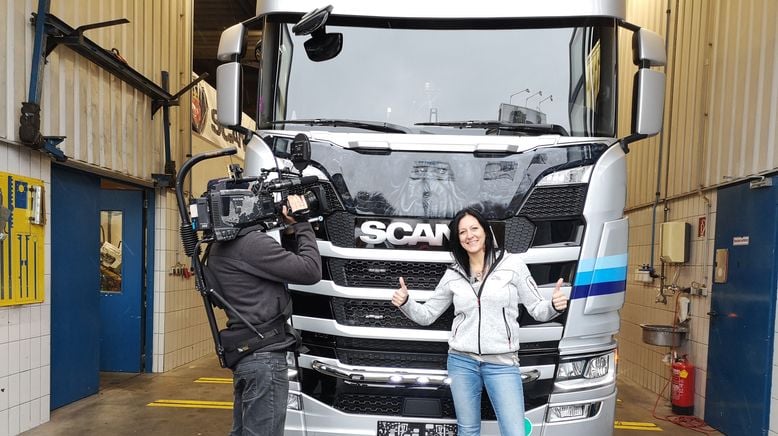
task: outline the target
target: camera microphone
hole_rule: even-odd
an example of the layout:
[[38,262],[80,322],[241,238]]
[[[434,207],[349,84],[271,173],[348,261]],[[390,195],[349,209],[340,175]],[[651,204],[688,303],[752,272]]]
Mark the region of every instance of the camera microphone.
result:
[[311,184],[315,183],[319,180],[318,176],[303,176],[305,177],[294,178],[274,179],[266,183],[270,191],[278,191],[292,188],[298,186]]

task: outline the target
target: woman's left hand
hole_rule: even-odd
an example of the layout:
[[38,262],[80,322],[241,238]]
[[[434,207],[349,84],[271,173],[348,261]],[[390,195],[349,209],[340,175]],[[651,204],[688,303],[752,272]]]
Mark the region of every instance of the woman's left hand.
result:
[[559,312],[566,310],[568,303],[568,299],[561,290],[561,287],[563,283],[563,279],[559,278],[557,282],[554,290],[552,296],[552,303],[554,308]]

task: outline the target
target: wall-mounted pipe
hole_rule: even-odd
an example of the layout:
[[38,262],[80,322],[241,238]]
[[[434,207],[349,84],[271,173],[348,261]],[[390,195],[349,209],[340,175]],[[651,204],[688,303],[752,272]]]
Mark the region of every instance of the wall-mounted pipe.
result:
[[[652,277],[660,279],[659,290],[657,297],[657,301],[667,305],[667,300],[664,294],[665,265],[662,261],[660,273],[656,275],[654,264],[654,254],[656,239],[656,210],[660,202],[661,193],[662,175],[662,165],[664,146],[664,139],[668,138],[668,148],[667,153],[668,157],[665,161],[665,183],[664,190],[665,198],[661,200],[664,206],[662,222],[666,222],[668,218],[667,193],[669,182],[669,164],[670,136],[672,132],[672,120],[673,116],[672,112],[674,96],[674,83],[675,77],[674,70],[676,57],[677,45],[678,13],[676,13],[674,22],[673,45],[673,50],[671,58],[673,61],[673,66],[669,89],[670,93],[668,124],[659,139],[659,147],[657,163],[657,173],[655,197],[652,208],[651,247],[649,270]],[[671,0],[667,0],[666,13],[665,50],[667,53],[669,46],[670,37],[671,7]],[[676,11],[679,9],[678,0],[676,0]],[[667,70],[670,64],[669,60],[664,70]]]

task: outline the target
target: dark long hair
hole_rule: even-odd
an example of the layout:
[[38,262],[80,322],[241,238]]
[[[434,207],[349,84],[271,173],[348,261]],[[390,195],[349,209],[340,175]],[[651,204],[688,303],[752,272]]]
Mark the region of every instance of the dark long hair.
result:
[[449,224],[449,248],[455,261],[465,272],[468,276],[470,275],[469,256],[459,241],[458,232],[458,227],[461,220],[467,215],[474,217],[485,231],[485,266],[489,265],[494,260],[496,253],[495,239],[491,227],[488,222],[477,209],[470,207],[466,207],[458,212],[454,217]]

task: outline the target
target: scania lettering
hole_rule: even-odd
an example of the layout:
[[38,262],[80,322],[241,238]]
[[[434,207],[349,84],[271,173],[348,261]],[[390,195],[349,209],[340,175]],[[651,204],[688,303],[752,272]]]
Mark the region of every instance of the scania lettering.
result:
[[[535,435],[612,435],[616,395],[616,341],[627,278],[626,159],[630,144],[660,132],[663,116],[665,47],[660,36],[625,21],[626,0],[553,0],[541,2],[478,1],[332,0],[324,4],[309,0],[257,0],[257,17],[226,29],[218,49],[218,121],[243,135],[246,144],[245,175],[259,174],[262,169],[292,169],[290,143],[304,133],[311,143],[309,164],[302,174],[316,177],[330,205],[315,226],[323,264],[323,279],[313,286],[288,285],[295,305],[291,322],[301,333],[304,347],[291,361],[287,435],[455,435],[456,419],[445,366],[453,309],[429,326],[416,326],[391,305],[390,298],[402,276],[417,301],[429,298],[452,259],[446,249],[447,223],[460,208],[474,206],[485,212],[501,248],[522,255],[545,297],[550,297],[555,281],[562,276],[570,303],[566,314],[543,324],[521,315],[520,355],[528,433]],[[621,91],[617,72],[631,72],[631,128],[621,136],[617,130],[617,97]],[[486,391],[482,396],[482,435],[500,434]],[[240,126],[242,94],[255,98],[257,126]],[[259,74],[257,89],[242,89],[244,66]],[[633,50],[630,59],[618,59],[621,45]]]
[[425,243],[433,246],[442,247],[445,239],[449,238],[449,231],[446,224],[440,224],[420,223],[413,225],[409,223],[400,221],[390,222],[388,225],[380,221],[371,221],[362,222],[360,229],[363,234],[359,236],[359,239],[366,244],[381,244],[388,242],[394,245],[417,245],[420,243]]

